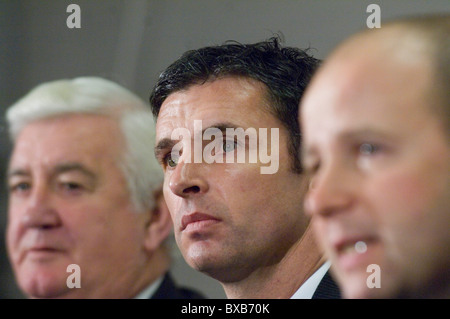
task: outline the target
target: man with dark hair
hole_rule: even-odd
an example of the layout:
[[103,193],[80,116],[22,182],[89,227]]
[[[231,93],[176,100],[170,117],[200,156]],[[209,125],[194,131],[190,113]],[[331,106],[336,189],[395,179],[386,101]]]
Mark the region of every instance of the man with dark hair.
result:
[[450,97],[450,14],[446,15],[408,18],[387,23],[380,30],[366,30],[349,38],[334,51],[312,81],[302,102],[301,121],[304,134],[303,161],[306,173],[312,177],[312,186],[305,202],[305,211],[312,216],[314,229],[332,264],[332,269],[346,298],[450,298],[450,127],[449,123]]
[[171,93],[185,89],[193,85],[200,85],[206,82],[227,77],[242,77],[252,79],[265,84],[265,91],[266,99],[271,102],[266,105],[267,111],[273,114],[287,130],[289,137],[288,147],[291,154],[292,167],[294,171],[301,173],[301,168],[299,156],[300,134],[297,120],[298,108],[298,103],[312,75],[320,61],[309,55],[304,51],[289,47],[281,47],[277,38],[273,38],[268,41],[249,45],[244,45],[234,42],[230,42],[225,45],[188,51],[178,60],[167,68],[161,75],[150,97],[153,114],[157,117],[163,103]]
[[[162,73],[150,97],[153,114],[157,117],[156,155],[164,170],[164,195],[172,216],[177,243],[187,263],[194,268],[220,281],[229,298],[331,298],[339,296],[339,291],[327,272],[329,265],[316,245],[309,227],[309,219],[303,215],[303,197],[308,183],[303,176],[299,159],[300,134],[297,119],[297,109],[300,98],[319,61],[300,49],[281,47],[277,38],[264,42],[246,45],[233,42],[187,52]],[[264,167],[270,159],[272,167]]]

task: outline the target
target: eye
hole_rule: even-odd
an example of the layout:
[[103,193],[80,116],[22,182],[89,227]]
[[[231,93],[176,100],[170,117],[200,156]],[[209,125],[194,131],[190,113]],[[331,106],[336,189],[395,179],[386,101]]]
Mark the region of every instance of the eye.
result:
[[309,176],[312,176],[316,174],[320,167],[320,164],[318,160],[307,167],[306,172]]
[[316,156],[309,155],[307,156],[303,156],[302,161],[303,170],[305,174],[306,175],[311,176],[315,174],[319,169],[320,165],[320,159]]
[[179,156],[173,157],[171,153],[170,153],[166,155],[163,160],[165,164],[166,165],[172,168],[177,166],[179,160]]
[[373,155],[379,150],[379,147],[376,145],[372,143],[362,143],[359,147],[359,153],[366,156]]
[[18,192],[22,193],[31,189],[31,187],[30,183],[24,182],[18,182],[20,183],[12,184],[9,188],[10,192]]
[[82,184],[75,182],[60,182],[58,185],[59,191],[65,194],[75,195],[79,195],[83,193],[86,189]]
[[66,182],[68,183],[63,183],[61,184],[62,188],[63,188],[70,191],[74,190],[78,190],[84,188],[81,185],[73,182]]
[[237,146],[237,142],[233,141],[229,141],[231,140],[227,141],[224,141],[223,144],[223,151],[225,152],[229,152],[235,150]]

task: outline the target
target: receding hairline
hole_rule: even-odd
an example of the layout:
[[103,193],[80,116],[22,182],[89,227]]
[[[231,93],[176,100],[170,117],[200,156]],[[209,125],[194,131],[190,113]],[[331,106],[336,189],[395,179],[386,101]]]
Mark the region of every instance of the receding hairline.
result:
[[[427,64],[429,69],[432,83],[426,93],[434,102],[429,103],[434,105],[433,110],[442,118],[450,134],[450,92],[450,17],[449,13],[441,15],[434,15],[410,17],[390,21],[382,25],[381,29],[366,29],[353,35],[335,48],[323,66],[319,69],[318,74],[331,65],[343,60],[350,61],[355,58],[370,54],[381,63],[385,63],[388,59],[402,61],[393,55],[404,55],[416,60],[423,60],[419,63]],[[371,46],[376,52],[368,50],[360,50]]]
[[416,51],[420,54],[425,54],[435,62],[444,56],[448,56],[448,54],[438,54],[443,51],[449,52],[450,15],[432,15],[428,16],[408,17],[402,19],[390,21],[386,23],[379,29],[365,29],[351,36],[336,47],[331,53],[328,60],[333,60],[337,57],[353,52],[362,52],[358,49],[364,44],[371,44],[379,47],[383,45],[386,50],[391,50],[392,53],[395,50],[405,50],[405,42],[409,40],[417,41],[416,46],[422,45],[422,51]]

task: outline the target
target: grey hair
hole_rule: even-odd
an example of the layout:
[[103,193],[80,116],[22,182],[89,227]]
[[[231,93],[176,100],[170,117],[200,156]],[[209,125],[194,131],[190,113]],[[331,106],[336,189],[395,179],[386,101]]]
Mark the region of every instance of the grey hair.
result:
[[154,155],[155,131],[155,124],[150,108],[137,96],[125,88],[111,81],[97,77],[80,77],[73,79],[66,79],[43,83],[36,87],[10,107],[6,113],[9,129],[9,135],[13,144],[24,127],[30,123],[39,120],[73,114],[93,114],[107,116],[117,120],[124,136],[126,147],[118,164],[126,179],[132,202],[138,212],[143,212],[154,208],[156,202],[153,194],[161,186],[163,178],[162,171]]

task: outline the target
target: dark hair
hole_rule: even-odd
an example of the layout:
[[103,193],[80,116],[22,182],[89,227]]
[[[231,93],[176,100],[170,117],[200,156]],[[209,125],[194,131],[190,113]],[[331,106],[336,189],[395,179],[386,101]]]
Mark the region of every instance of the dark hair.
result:
[[264,83],[267,89],[270,112],[279,119],[289,132],[289,152],[292,158],[293,171],[302,172],[299,153],[300,143],[300,133],[298,121],[298,106],[305,89],[320,61],[312,57],[305,51],[291,47],[281,47],[278,37],[274,37],[266,41],[253,44],[242,44],[235,42],[227,42],[223,45],[206,47],[196,50],[187,51],[161,74],[157,83],[150,95],[150,102],[153,114],[157,117],[162,104],[171,93],[196,85],[228,76],[240,76],[250,78]]

